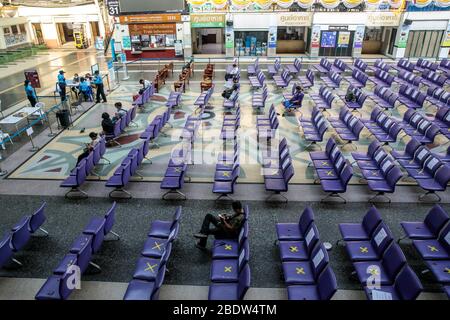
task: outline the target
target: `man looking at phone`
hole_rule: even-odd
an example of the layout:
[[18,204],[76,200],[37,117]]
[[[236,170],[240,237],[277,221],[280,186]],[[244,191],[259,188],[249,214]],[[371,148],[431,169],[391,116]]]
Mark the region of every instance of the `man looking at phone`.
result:
[[[241,228],[244,220],[244,211],[241,202],[235,200],[232,204],[232,208],[234,213],[230,215],[218,215],[218,217],[211,214],[207,214],[204,218],[200,232],[193,236],[199,240],[196,245],[198,249],[205,249],[206,247],[207,239],[209,235],[213,235],[217,238],[237,238]],[[214,227],[210,228],[211,223]]]

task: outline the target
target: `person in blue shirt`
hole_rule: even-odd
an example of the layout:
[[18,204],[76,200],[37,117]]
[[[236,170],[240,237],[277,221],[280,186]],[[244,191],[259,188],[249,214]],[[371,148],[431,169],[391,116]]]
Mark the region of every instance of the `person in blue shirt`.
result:
[[299,85],[297,85],[293,94],[292,98],[288,100],[285,100],[283,103],[284,106],[286,111],[292,111],[292,109],[296,109],[301,107],[304,96],[303,88]]
[[79,103],[83,102],[81,101],[84,97],[84,101],[89,101],[90,97],[90,93],[91,89],[90,90],[90,85],[83,76],[82,78],[81,76],[79,86],[78,85],[79,90]]
[[36,95],[35,90],[31,85],[31,84],[29,80],[25,80],[24,84],[24,88],[26,93],[26,95],[32,107],[36,107],[35,106],[37,102],[37,98]]
[[100,103],[100,95],[104,103],[108,102],[107,101],[106,96],[104,92],[104,86],[102,78],[98,70],[94,72],[94,83],[97,88],[96,95],[96,103]]
[[59,94],[60,92],[61,102],[64,102],[66,98],[66,80],[64,74],[66,73],[62,70],[60,70],[58,75],[57,78],[57,82],[60,89]]

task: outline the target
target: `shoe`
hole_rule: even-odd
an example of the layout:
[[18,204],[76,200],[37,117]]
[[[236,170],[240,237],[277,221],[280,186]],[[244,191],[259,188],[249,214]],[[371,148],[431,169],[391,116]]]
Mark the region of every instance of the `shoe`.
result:
[[193,235],[194,237],[198,239],[207,238],[207,235],[201,233],[197,233]]

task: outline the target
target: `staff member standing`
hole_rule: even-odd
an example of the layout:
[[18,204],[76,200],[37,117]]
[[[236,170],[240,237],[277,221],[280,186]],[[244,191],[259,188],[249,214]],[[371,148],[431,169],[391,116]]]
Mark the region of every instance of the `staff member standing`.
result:
[[60,70],[58,75],[57,78],[58,85],[60,89],[60,92],[61,102],[64,102],[66,98],[66,80],[64,74],[65,72],[62,70]]
[[25,80],[24,83],[24,88],[28,99],[32,107],[36,107],[35,106],[37,102],[37,99],[36,95],[35,90],[31,85],[31,84],[29,80]]
[[100,103],[100,96],[102,97],[103,103],[106,103],[107,101],[106,96],[104,92],[104,86],[102,78],[98,70],[94,72],[94,84],[95,84],[97,88],[96,97],[96,103]]

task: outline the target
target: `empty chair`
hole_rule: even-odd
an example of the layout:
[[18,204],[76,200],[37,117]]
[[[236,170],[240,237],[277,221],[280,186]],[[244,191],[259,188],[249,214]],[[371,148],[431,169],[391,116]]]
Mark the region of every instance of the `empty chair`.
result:
[[373,205],[367,212],[363,218],[362,223],[340,223],[339,228],[343,241],[365,241],[371,238],[373,233],[382,220],[381,216],[379,212]]
[[313,211],[310,207],[306,207],[300,216],[298,223],[277,223],[276,225],[277,239],[280,241],[299,241],[304,240],[306,235],[306,231],[309,227],[314,221],[314,215]]
[[232,283],[217,283],[213,282],[209,287],[208,300],[243,300],[245,295],[247,291],[250,286],[251,277],[250,272],[250,268],[247,263],[241,270],[239,274],[238,282]]
[[245,240],[243,246],[242,246],[237,259],[216,259],[212,261],[211,268],[211,281],[214,282],[223,283],[238,282],[239,276],[241,272],[248,263],[249,259],[249,247],[248,240]]
[[364,287],[366,295],[369,300],[415,300],[421,292],[423,288],[420,281],[417,276],[409,266],[406,266],[398,275],[393,285],[382,285],[380,289],[375,289]]
[[450,224],[447,224],[442,230],[438,238],[433,239],[429,239],[413,240],[413,245],[421,257],[425,260],[450,260],[450,245],[449,241],[450,233]]
[[405,233],[404,237],[399,240],[407,237],[413,240],[433,239],[437,238],[442,228],[446,225],[450,218],[447,212],[440,206],[436,204],[429,210],[424,220],[425,221],[421,221],[413,222],[403,221],[400,223]]
[[306,72],[305,76],[299,76],[298,79],[301,85],[305,90],[314,86],[314,74],[312,70],[310,69],[309,68]]
[[333,296],[337,290],[337,284],[336,277],[331,267],[332,266],[327,266],[323,272],[319,276],[316,284],[310,285],[291,285],[287,287],[289,300],[330,300]]
[[182,207],[180,205],[176,210],[172,217],[172,220],[156,220],[152,222],[150,232],[149,230],[148,237],[160,238],[164,238],[167,239],[170,235],[173,230],[177,230],[176,233],[178,232],[179,228],[179,222],[181,218],[182,211]]
[[311,257],[312,250],[319,241],[319,232],[317,228],[312,222],[306,232],[305,240],[299,241],[279,241],[280,257],[282,262],[286,261],[309,260]]

